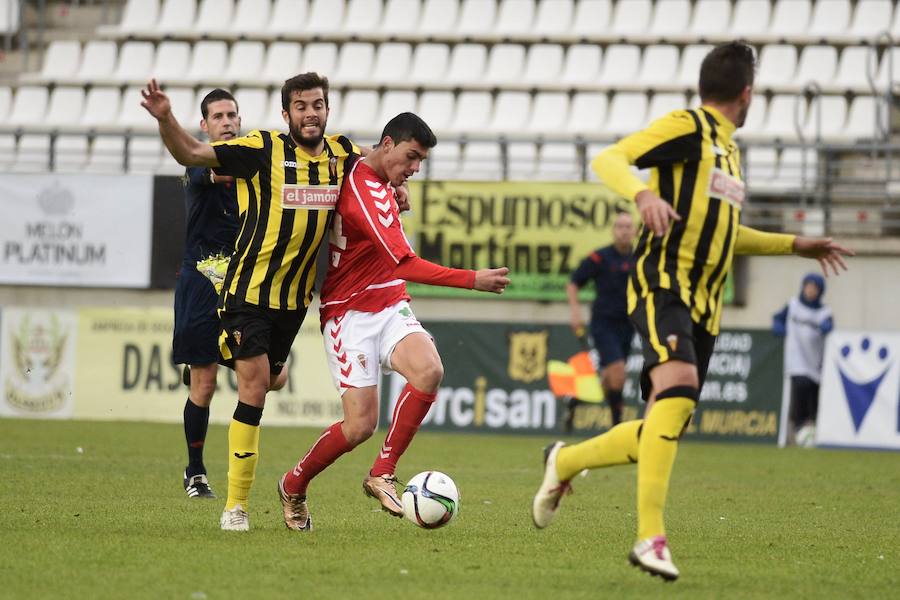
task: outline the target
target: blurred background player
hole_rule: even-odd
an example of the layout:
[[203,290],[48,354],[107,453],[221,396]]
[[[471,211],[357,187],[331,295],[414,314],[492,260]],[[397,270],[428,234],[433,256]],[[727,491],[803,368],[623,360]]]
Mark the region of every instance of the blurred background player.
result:
[[172,113],[170,101],[153,79],[142,92],[144,107],[158,120],[160,134],[169,152],[181,165],[216,168],[216,172],[236,178],[238,205],[243,221],[233,257],[229,263],[219,304],[222,329],[219,348],[225,362],[235,365],[239,400],[229,428],[228,498],[219,523],[223,531],[249,531],[248,501],[259,457],[259,426],[267,392],[277,382],[312,297],[317,252],[329,224],[346,168],[359,156],[359,148],[343,136],[324,136],[329,112],[327,78],[310,72],[287,79],[282,88],[282,116],[290,132],[255,130],[243,137],[207,144],[195,139],[181,127]]
[[[568,448],[560,441],[545,448],[544,479],[533,500],[533,520],[538,529],[549,525],[573,476],[582,470],[637,462],[637,539],[628,558],[634,566],[670,581],[680,576],[671,556],[662,519],[678,442],[691,417],[702,386],[719,329],[724,283],[734,254],[782,255],[793,254],[818,259],[825,270],[847,268],[841,256],[853,253],[829,240],[760,232],[738,223],[745,193],[738,147],[731,135],[744,123],[751,102],[756,63],[754,48],[738,41],[717,45],[702,61],[699,80],[700,109],[674,111],[650,124],[645,130],[627,136],[598,155],[591,164],[601,181],[626,199],[634,200],[644,221],[634,253],[635,265],[628,283],[628,313],[642,339],[644,365],[641,380],[642,396],[647,402],[644,419],[625,422],[588,441]],[[652,169],[649,186],[631,172],[631,165]]]
[[372,436],[377,425],[379,404],[377,386],[382,372],[396,371],[407,380],[394,409],[390,428],[375,463],[362,484],[366,494],[379,500],[384,510],[401,517],[404,511],[395,487],[395,467],[434,401],[443,375],[443,366],[433,340],[410,309],[405,281],[502,293],[509,281],[506,268],[475,271],[442,267],[418,257],[409,245],[402,227],[393,191],[418,171],[437,139],[426,123],[413,113],[402,113],[387,122],[378,145],[365,159],[354,164],[342,189],[329,241],[329,268],[322,288],[320,312],[325,349],[333,379],[342,397],[344,419],[327,428],[295,467],[283,476],[278,486],[287,528],[298,531],[311,531],[312,523],[307,503],[308,482],[341,456]]
[[633,217],[628,213],[623,212],[616,215],[613,225],[613,244],[595,250],[583,260],[572,275],[566,289],[571,313],[571,325],[576,337],[584,336],[584,324],[578,298],[578,290],[590,281],[594,284],[595,298],[591,308],[590,335],[599,358],[601,381],[605,398],[610,408],[613,427],[621,421],[623,402],[622,392],[626,375],[625,366],[634,333],[634,329],[627,315],[627,283],[632,264],[632,248],[635,232]]
[[834,328],[832,310],[821,302],[826,288],[824,278],[817,273],[810,273],[803,278],[799,295],[791,298],[783,309],[773,317],[773,333],[785,337],[784,352],[784,374],[790,378],[790,404],[789,417],[792,431],[798,444],[811,446],[818,409],[818,397],[826,335]]

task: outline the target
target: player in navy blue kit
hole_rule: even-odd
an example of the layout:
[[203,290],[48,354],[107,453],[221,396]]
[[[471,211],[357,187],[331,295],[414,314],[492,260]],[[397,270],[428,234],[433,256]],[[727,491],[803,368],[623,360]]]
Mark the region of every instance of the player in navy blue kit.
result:
[[627,284],[630,271],[633,265],[632,246],[635,234],[634,222],[631,214],[622,212],[616,216],[613,226],[613,244],[597,249],[584,259],[572,275],[567,286],[567,294],[571,312],[571,326],[576,335],[580,337],[584,335],[584,324],[577,296],[578,290],[589,282],[593,282],[596,295],[591,311],[590,334],[599,357],[601,381],[605,397],[610,407],[613,426],[621,421],[623,401],[622,392],[625,380],[625,365],[634,331],[627,314]]

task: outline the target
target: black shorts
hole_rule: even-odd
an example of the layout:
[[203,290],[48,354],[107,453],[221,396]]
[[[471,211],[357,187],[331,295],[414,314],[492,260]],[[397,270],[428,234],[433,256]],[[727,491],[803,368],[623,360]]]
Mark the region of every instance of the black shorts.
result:
[[272,375],[280,373],[289,355],[292,345],[306,314],[306,307],[297,310],[275,309],[254,305],[229,297],[224,310],[219,313],[222,331],[219,338],[220,364],[234,369],[234,359],[246,359],[265,354],[268,358]]
[[634,333],[634,329],[628,318],[623,315],[622,319],[597,317],[591,320],[591,336],[595,347],[599,355],[599,361],[602,368],[617,361],[626,360],[629,354],[632,340]]
[[219,358],[218,340],[220,328],[220,324],[216,309],[218,297],[211,282],[191,265],[183,265],[176,283],[174,307],[173,362],[177,364],[200,365],[215,364]]
[[678,296],[665,289],[656,289],[649,293],[647,297],[639,299],[638,303],[630,318],[641,338],[644,361],[641,377],[641,396],[646,401],[651,394],[652,386],[648,373],[656,366],[674,359],[697,365],[699,384],[698,390],[702,389],[715,343],[716,337],[690,319],[690,310]]

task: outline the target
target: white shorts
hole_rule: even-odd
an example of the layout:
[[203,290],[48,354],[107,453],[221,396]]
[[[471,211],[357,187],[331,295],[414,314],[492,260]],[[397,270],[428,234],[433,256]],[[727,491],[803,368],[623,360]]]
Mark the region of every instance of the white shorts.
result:
[[376,313],[350,310],[341,317],[329,319],[324,325],[323,338],[328,365],[335,385],[343,396],[346,389],[373,386],[378,384],[380,372],[391,373],[391,355],[396,345],[408,335],[419,332],[428,333],[414,315],[407,301],[401,301]]

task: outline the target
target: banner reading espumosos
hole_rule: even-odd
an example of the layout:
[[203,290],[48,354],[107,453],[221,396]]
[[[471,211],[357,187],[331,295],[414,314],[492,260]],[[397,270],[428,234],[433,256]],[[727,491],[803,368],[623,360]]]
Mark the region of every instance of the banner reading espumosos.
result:
[[137,176],[5,174],[0,177],[0,270],[0,283],[13,284],[143,288],[149,286],[152,216],[152,176]]
[[816,445],[885,449],[900,449],[900,333],[835,331],[828,336],[823,364],[816,432]]
[[[445,366],[445,376],[436,401],[423,423],[425,429],[476,431],[591,435],[609,428],[611,423],[609,410],[605,403],[577,403],[569,415],[569,403],[555,397],[548,385],[548,361],[565,360],[582,350],[568,327],[561,325],[432,322],[425,325],[434,336]],[[687,433],[690,438],[725,441],[747,441],[776,443],[778,434],[782,363],[782,341],[767,331],[732,330],[722,332],[719,336],[699,405]],[[637,380],[643,363],[639,345],[634,343],[627,364],[628,378],[624,392],[626,402],[624,419],[637,418],[642,412]],[[396,373],[382,386],[381,423],[386,427],[404,381]]]
[[[632,211],[634,206],[599,183],[568,182],[538,183],[437,181],[410,183],[413,213],[404,219],[404,228],[413,237],[417,255],[446,266],[474,269],[505,266],[511,269],[514,284],[507,289],[504,298],[565,301],[565,284],[570,274],[591,251],[612,242],[612,223],[617,211]],[[438,287],[410,285],[414,297],[467,295],[473,292]]]

